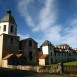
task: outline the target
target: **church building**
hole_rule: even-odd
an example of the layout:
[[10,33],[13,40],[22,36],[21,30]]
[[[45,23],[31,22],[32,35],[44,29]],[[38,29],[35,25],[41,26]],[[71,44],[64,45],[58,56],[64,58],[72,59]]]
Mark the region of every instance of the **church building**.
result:
[[2,61],[2,57],[3,57],[9,53],[13,52],[14,51],[18,51],[19,49],[19,36],[17,36],[17,25],[14,18],[11,14],[11,11],[9,10],[8,9],[6,14],[2,19],[0,23],[0,64]]
[[[26,64],[30,64],[34,63],[34,65],[37,61],[37,57],[36,54],[37,56],[36,50],[37,52],[37,45],[38,43],[32,39],[30,38],[24,39],[20,41],[20,37],[18,36],[17,35],[17,25],[14,18],[11,13],[11,10],[7,10],[6,14],[2,19],[0,23],[0,66],[2,63],[3,59],[6,60],[4,59],[11,58],[11,56],[21,54],[22,53],[25,58],[24,63],[26,62]],[[20,63],[18,62],[14,63],[16,64]],[[23,52],[20,52],[21,51]],[[14,55],[11,55],[12,54]]]
[[46,40],[43,43],[40,47],[41,48],[38,48],[38,44],[35,40],[31,38],[27,38],[20,40],[20,38],[17,34],[17,25],[14,18],[11,13],[11,10],[7,10],[6,15],[1,19],[0,24],[0,67],[3,66],[3,67],[7,67],[9,65],[47,65],[55,63],[65,62],[72,61],[76,61],[77,59],[77,48],[73,49],[73,48],[66,44],[65,44],[54,46],[50,41]]

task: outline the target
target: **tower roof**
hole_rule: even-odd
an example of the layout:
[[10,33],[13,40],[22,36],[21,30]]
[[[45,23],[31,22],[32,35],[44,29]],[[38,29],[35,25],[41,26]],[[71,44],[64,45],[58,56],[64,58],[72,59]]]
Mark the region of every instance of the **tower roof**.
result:
[[47,40],[46,39],[42,45],[43,46],[47,46],[52,45],[51,42],[50,42]]
[[11,10],[7,10],[7,11],[6,15],[2,18],[1,22],[8,22],[14,24],[16,24],[14,17],[11,15]]

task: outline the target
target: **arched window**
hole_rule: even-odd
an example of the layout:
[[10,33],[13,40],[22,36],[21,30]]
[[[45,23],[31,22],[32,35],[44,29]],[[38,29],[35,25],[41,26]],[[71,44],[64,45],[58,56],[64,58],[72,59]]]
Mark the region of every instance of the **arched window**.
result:
[[6,31],[6,25],[4,25],[3,31]]
[[13,26],[11,26],[11,31],[9,32],[13,33]]

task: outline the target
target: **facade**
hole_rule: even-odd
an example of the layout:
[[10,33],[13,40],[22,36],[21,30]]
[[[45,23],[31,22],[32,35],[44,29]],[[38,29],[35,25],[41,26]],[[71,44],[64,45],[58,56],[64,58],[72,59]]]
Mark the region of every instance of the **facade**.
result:
[[3,67],[7,67],[9,65],[16,65],[17,58],[16,55],[12,54],[8,54],[8,55],[4,57],[2,61],[2,65]]
[[37,48],[38,43],[31,38],[26,38],[28,39],[21,40],[20,43],[20,50],[22,50],[24,55],[27,59],[27,63],[30,64],[37,64],[37,50],[38,46]]
[[[19,38],[21,37],[17,36],[17,25],[14,18],[11,13],[11,10],[7,10],[7,12],[5,16],[3,17],[0,23],[0,49],[1,47],[0,52],[0,64],[1,62],[1,65],[4,60],[5,62],[4,57],[8,56],[9,53],[9,55],[13,54],[17,56],[17,60],[16,61],[18,62],[14,62],[19,65],[22,64],[22,65],[25,64],[37,64],[38,59],[37,56],[37,52],[38,46],[37,48],[38,43],[31,38],[21,40],[21,42]],[[6,59],[8,63],[9,65],[9,59]],[[20,55],[21,54],[23,55]]]
[[49,60],[48,54],[43,54],[43,55],[39,57],[39,65],[48,65],[49,63],[48,58]]
[[19,36],[17,36],[17,25],[14,18],[11,14],[11,12],[9,9],[6,14],[2,19],[0,23],[0,66],[7,67],[5,66],[12,65],[47,65],[55,63],[65,62],[72,61],[76,61],[77,59],[77,48],[73,49],[73,48],[66,44],[59,45],[55,46],[53,44],[52,45],[50,41],[46,40],[44,42],[40,47],[39,49],[38,47],[38,43],[34,40],[32,38],[22,39],[21,41]]
[[3,34],[2,33],[3,39],[3,49],[2,53],[3,51],[3,56],[7,54],[8,53],[12,53],[14,51],[19,51],[19,38],[20,37],[11,35]]
[[44,41],[44,42],[41,46],[41,48],[44,56],[44,54],[47,54],[48,56],[48,64],[52,64],[54,60],[53,61],[52,58],[53,56],[53,60],[54,58],[53,53],[54,55],[54,46],[50,43],[52,42],[50,42],[48,40]]
[[[45,41],[44,42],[41,47],[42,50],[40,50],[44,53],[40,56],[47,54],[46,55],[48,54],[49,60],[48,58],[49,62],[48,60],[49,63],[48,64],[58,63],[63,62],[76,61],[77,59],[77,49],[75,48],[76,49],[72,49],[72,47],[68,46],[70,45],[65,44],[54,46],[47,40]],[[45,65],[45,63],[41,63],[40,65]],[[39,58],[39,62],[40,61],[43,59],[40,60]],[[46,58],[42,58],[44,59]]]

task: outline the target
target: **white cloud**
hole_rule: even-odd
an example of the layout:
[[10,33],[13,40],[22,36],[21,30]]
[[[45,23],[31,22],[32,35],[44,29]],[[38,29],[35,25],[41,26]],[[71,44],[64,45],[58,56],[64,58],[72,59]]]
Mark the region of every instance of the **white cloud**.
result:
[[[22,1],[21,0],[18,2],[18,10],[20,11],[21,14],[22,14],[22,16],[24,17],[28,25],[31,26],[33,31],[38,31],[38,30],[45,30],[46,28],[49,28],[51,25],[53,25],[54,22],[55,22],[56,18],[58,17],[56,15],[55,13],[56,13],[56,10],[54,10],[55,9],[54,7],[56,6],[54,5],[54,0],[43,0],[43,1],[42,0],[39,0],[42,3],[43,2],[44,4],[43,8],[41,9],[40,8],[38,9],[39,10],[39,14],[37,15],[36,20],[37,18],[39,19],[38,24],[35,24],[36,22],[33,21],[34,20],[34,18],[32,18],[32,16],[29,14],[29,12],[28,12],[28,6],[30,6],[31,2],[35,0],[23,0]],[[36,8],[37,6],[35,6]],[[44,1],[44,2],[43,1]],[[31,6],[32,7],[32,6]],[[35,11],[36,11],[36,10]]]
[[31,36],[28,34],[24,35],[20,34],[17,35],[20,36],[21,41],[23,39],[29,38]]
[[65,33],[67,34],[64,36],[62,36],[62,42],[65,43],[69,44],[70,46],[77,47],[76,43],[77,45],[77,19],[71,19],[73,20],[69,23],[71,26],[70,28],[70,26],[67,28],[65,29],[67,29]]
[[61,27],[58,25],[54,25],[54,26],[50,28],[45,32],[46,36],[49,40],[56,41],[57,41],[57,42],[61,40],[61,33],[60,35]]
[[45,3],[42,9],[41,8],[38,16],[39,22],[39,24],[33,28],[33,31],[40,31],[38,30],[42,31],[45,31],[52,26],[53,26],[57,18],[56,10],[53,8],[55,7],[54,0],[45,0]]
[[19,11],[24,18],[28,25],[32,27],[34,26],[34,24],[31,17],[28,12],[28,9],[27,9],[30,4],[32,1],[33,0],[19,0],[18,5],[18,7],[17,7]]
[[[34,19],[28,11],[28,7],[30,7],[28,6],[33,7],[31,6],[30,5],[36,0],[20,0],[18,3],[18,9],[23,17],[24,17],[26,22],[33,32],[37,32],[35,31],[40,32],[42,33],[40,34],[44,36],[43,37],[42,39],[44,40],[47,39],[54,43],[55,41],[55,44],[59,44],[66,43],[74,47],[77,47],[76,45],[77,41],[77,18],[73,19],[72,18],[69,24],[69,26],[65,27],[64,28],[63,30],[62,25],[56,24],[58,17],[58,12],[56,8],[57,8],[56,4],[55,4],[54,0],[38,0],[38,2],[43,3],[43,4],[42,8],[37,9],[39,10],[39,11],[37,15],[37,17],[35,17],[38,22],[36,25],[36,21],[35,23]],[[27,37],[29,37],[29,35],[25,36],[27,35],[24,36],[20,35],[22,38]],[[65,35],[62,35],[63,32]],[[39,40],[39,42],[42,41],[42,40]],[[37,6],[34,7],[37,8]],[[34,11],[36,11],[35,9]]]
[[[40,10],[40,7],[39,10],[38,8],[39,12],[36,18],[37,20],[38,18],[38,24],[34,24],[37,22],[34,22],[32,17],[31,16],[28,11],[28,6],[30,5],[31,1],[31,0],[27,1],[29,0],[24,1],[26,0],[23,0],[18,3],[18,8],[21,13],[24,17],[28,25],[31,27],[32,31],[35,31],[33,32],[38,31],[36,32],[41,31],[41,32],[43,35],[44,40],[45,38],[52,41],[52,40],[56,41],[54,40],[60,40],[61,36],[60,34],[61,28],[61,26],[55,24],[57,19],[57,13],[56,6],[54,2],[54,0],[43,0],[44,5],[43,6]],[[42,4],[42,0],[38,0],[41,2]],[[32,0],[33,1],[35,0]]]

